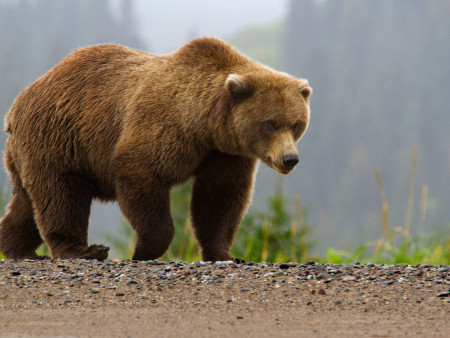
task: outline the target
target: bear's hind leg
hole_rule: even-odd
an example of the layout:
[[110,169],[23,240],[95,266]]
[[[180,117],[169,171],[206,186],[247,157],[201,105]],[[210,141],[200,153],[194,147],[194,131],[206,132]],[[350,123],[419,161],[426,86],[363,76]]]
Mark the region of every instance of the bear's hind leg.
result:
[[92,199],[91,184],[76,174],[67,174],[63,177],[47,177],[29,189],[35,211],[35,218],[41,233],[49,247],[53,258],[59,258],[63,259],[72,258],[94,259],[103,260],[107,258],[109,248],[102,245],[94,245],[88,246],[88,226],[90,210]]
[[5,165],[9,172],[12,180],[12,199],[8,206],[8,213],[0,220],[0,250],[6,258],[13,259],[41,259],[46,257],[38,256],[35,252],[38,247],[42,244],[42,239],[40,235],[34,219],[33,210],[30,198],[27,192],[23,187],[21,179],[7,147],[5,155]]
[[47,257],[37,255],[35,251],[43,242],[34,220],[31,202],[27,193],[22,187],[18,189],[14,187],[12,200],[8,207],[9,211],[3,218],[0,223],[0,250],[7,259],[42,259]]
[[[193,188],[190,212],[195,233],[202,250],[202,257],[204,261],[233,260],[229,250],[237,230],[250,201],[253,184],[253,179],[256,163],[254,159],[212,152],[203,162],[196,172]],[[240,258],[234,261],[241,262]]]

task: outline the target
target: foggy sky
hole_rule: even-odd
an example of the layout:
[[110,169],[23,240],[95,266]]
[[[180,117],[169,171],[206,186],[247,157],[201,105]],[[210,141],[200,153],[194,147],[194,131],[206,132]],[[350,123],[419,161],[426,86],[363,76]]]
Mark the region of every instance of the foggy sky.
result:
[[226,39],[243,28],[283,19],[287,9],[287,0],[207,0],[197,0],[193,1],[179,0],[152,1],[136,0],[134,3],[135,15],[142,38],[144,39],[150,52],[164,53],[173,51],[194,37],[207,36],[215,36],[222,39]]

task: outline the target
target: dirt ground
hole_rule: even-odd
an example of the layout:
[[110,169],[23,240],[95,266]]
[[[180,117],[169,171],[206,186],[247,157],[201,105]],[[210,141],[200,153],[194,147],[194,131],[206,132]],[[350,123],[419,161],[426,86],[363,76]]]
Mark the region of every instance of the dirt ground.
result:
[[448,266],[419,265],[421,266],[360,264],[338,265],[309,263],[301,264],[279,264],[257,263],[237,264],[230,262],[218,262],[214,264],[152,261],[142,262],[66,260],[22,261],[0,260],[0,336],[79,336],[160,337],[310,337],[339,337],[358,336],[381,337],[450,337],[450,274]]

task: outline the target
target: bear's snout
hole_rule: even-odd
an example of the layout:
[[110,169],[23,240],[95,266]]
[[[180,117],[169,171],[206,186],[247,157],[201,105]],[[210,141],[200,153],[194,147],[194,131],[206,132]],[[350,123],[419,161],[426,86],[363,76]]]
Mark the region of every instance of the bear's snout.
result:
[[298,156],[297,154],[290,154],[283,156],[282,161],[282,162],[284,169],[289,170],[289,171],[293,169],[299,161]]

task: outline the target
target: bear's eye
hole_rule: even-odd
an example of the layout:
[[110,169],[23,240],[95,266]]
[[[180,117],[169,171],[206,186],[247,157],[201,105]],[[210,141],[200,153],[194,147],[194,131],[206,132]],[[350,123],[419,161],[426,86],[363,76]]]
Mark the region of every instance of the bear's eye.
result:
[[277,126],[275,122],[273,121],[268,121],[266,122],[265,123],[265,124],[268,130],[273,131],[277,130]]
[[292,127],[293,132],[296,132],[297,131],[299,127],[299,123],[295,123]]

